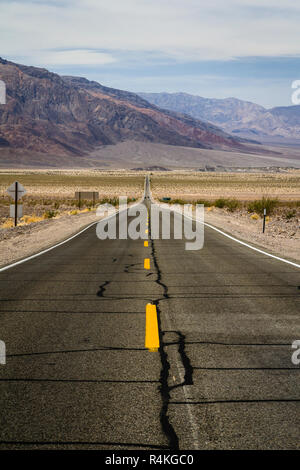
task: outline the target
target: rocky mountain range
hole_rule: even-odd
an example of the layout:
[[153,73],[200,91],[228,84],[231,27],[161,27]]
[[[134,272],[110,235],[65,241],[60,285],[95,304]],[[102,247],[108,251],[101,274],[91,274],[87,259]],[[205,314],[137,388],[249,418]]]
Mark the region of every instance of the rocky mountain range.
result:
[[228,134],[216,126],[177,112],[162,110],[134,93],[109,88],[83,78],[64,76],[49,72],[45,69],[21,65],[0,58],[0,79],[5,82],[7,91],[7,103],[0,106],[0,149],[8,149],[58,155],[86,155],[101,146],[111,145],[129,140],[207,149],[218,149],[248,151],[247,143],[240,138]]
[[242,137],[256,139],[262,142],[274,143],[279,142],[283,143],[289,141],[300,141],[300,105],[283,107],[276,107],[268,109],[254,103],[233,98],[219,99],[210,99],[184,93],[140,93],[141,97],[161,108],[188,114],[194,118],[207,121],[222,128],[223,130],[236,136],[238,135]]

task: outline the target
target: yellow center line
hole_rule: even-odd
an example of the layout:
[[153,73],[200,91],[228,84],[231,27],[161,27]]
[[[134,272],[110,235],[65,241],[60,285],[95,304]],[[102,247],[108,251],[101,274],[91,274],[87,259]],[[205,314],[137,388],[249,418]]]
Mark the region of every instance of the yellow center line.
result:
[[148,247],[148,241],[144,241],[144,247]]
[[145,233],[148,234],[148,229],[147,230],[146,228]]
[[149,258],[145,258],[144,261],[144,268],[146,269],[150,269],[150,260]]
[[145,348],[151,351],[157,351],[159,347],[159,339],[158,324],[156,306],[151,304],[146,304],[146,317],[145,340]]

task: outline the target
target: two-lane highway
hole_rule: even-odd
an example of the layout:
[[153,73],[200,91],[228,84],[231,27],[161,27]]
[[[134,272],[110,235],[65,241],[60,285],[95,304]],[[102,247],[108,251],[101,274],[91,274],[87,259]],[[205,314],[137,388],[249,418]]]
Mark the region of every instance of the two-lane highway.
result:
[[[7,364],[0,367],[0,448],[119,449],[164,449],[299,448],[300,367],[291,363],[291,343],[300,337],[299,302],[299,269],[247,248],[206,226],[204,249],[197,251],[185,251],[185,240],[150,240],[147,248],[142,240],[99,240],[93,226],[70,241],[38,257],[0,273],[0,339],[6,342]],[[148,302],[157,305],[160,347],[156,353],[145,349],[145,309]],[[145,204],[151,209],[149,184],[146,180],[145,191]],[[144,258],[150,258],[150,269],[144,269]]]

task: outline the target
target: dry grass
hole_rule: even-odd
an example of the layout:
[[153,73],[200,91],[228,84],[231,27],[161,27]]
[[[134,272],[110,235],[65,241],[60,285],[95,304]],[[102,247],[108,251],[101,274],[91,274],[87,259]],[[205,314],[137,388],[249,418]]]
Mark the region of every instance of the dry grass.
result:
[[253,221],[260,221],[265,207],[268,215],[272,215],[272,221],[276,220],[276,224],[289,227],[289,232],[299,232],[300,207],[300,170],[290,170],[283,173],[210,173],[190,172],[154,173],[151,177],[151,188],[153,197],[160,200],[164,197],[169,197],[171,204],[197,203],[206,205],[206,213],[228,216],[243,220]]
[[144,174],[134,172],[120,171],[114,171],[108,172],[93,170],[79,170],[75,171],[59,170],[46,170],[42,171],[36,170],[0,170],[0,195],[4,195],[7,187],[16,180],[21,182],[31,196],[46,197],[73,198],[76,191],[98,191],[100,198],[126,195],[129,197],[134,197],[142,194],[144,179]]
[[35,222],[49,218],[57,218],[65,214],[74,215],[92,210],[92,200],[82,200],[79,209],[78,202],[75,198],[75,191],[96,191],[100,194],[96,204],[107,202],[117,206],[119,196],[127,196],[129,201],[141,197],[144,186],[144,174],[135,172],[119,171],[76,170],[5,170],[0,170],[0,223],[2,228],[13,226],[13,221],[8,219],[9,205],[12,201],[6,192],[7,187],[17,179],[28,191],[22,199],[24,217],[20,221],[21,225]]
[[263,196],[271,198],[277,198],[281,200],[300,200],[300,170],[290,170],[283,173],[216,173],[186,172],[154,173],[151,177],[151,187],[152,193],[154,198],[170,197],[175,200],[179,198],[193,200],[200,199],[215,200],[219,198],[233,198],[243,201],[249,201],[262,198]]

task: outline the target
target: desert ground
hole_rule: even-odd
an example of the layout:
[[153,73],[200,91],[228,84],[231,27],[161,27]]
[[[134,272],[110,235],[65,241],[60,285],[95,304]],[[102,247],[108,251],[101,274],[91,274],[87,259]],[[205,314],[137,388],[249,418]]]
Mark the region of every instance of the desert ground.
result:
[[[109,203],[117,207],[119,196],[127,196],[129,204],[142,196],[144,187],[144,174],[133,172],[120,171],[104,172],[85,170],[12,170],[2,169],[0,175],[0,265],[4,265],[31,255],[39,251],[47,248],[63,240],[99,219],[96,213],[96,207],[92,207],[92,200],[82,200],[80,208],[78,206],[78,201],[75,197],[75,191],[96,191],[100,194],[96,203]],[[12,201],[6,192],[6,188],[17,179],[26,189],[27,193],[22,199],[24,216],[18,222],[18,226],[14,227],[13,221],[9,216],[9,205]]]
[[173,199],[182,198],[186,200],[194,201],[201,199],[213,201],[218,198],[236,198],[241,201],[258,199],[264,197],[278,198],[283,201],[293,201],[300,200],[300,170],[285,170],[281,172],[256,172],[252,173],[234,172],[191,172],[175,171],[171,173],[167,172],[158,172],[154,173],[151,179],[151,190],[154,198],[169,197]]
[[39,154],[23,150],[18,150],[7,148],[0,148],[0,168],[72,168],[97,168],[105,170],[124,168],[128,169],[158,165],[170,169],[197,169],[208,165],[218,167],[234,168],[245,167],[253,168],[258,167],[287,167],[300,168],[300,147],[286,146],[261,146],[261,153],[257,152],[257,145],[253,147],[253,152],[249,153],[242,152],[192,148],[155,143],[129,140],[113,145],[101,146],[90,153],[84,153],[80,156],[44,154]]
[[119,196],[127,196],[129,200],[142,197],[144,182],[144,174],[139,173],[122,171],[102,172],[95,170],[4,170],[0,171],[0,225],[9,226],[12,221],[8,220],[9,204],[12,203],[6,191],[10,184],[17,180],[24,186],[27,192],[22,199],[24,218],[19,222],[24,225],[28,216],[32,222],[39,221],[43,218],[55,218],[68,214],[75,215],[83,211],[92,210],[92,200],[82,200],[79,208],[78,200],[74,197],[76,191],[94,191],[99,193],[98,204],[107,202],[117,206]]

